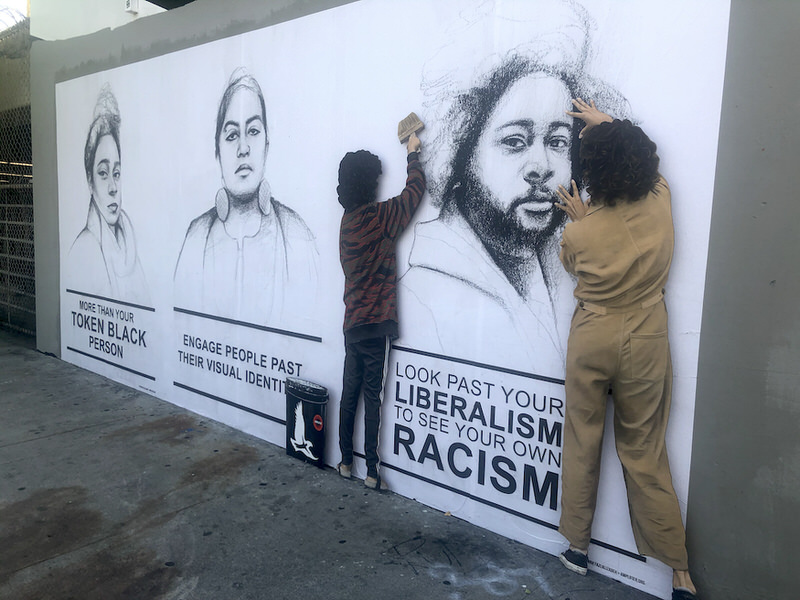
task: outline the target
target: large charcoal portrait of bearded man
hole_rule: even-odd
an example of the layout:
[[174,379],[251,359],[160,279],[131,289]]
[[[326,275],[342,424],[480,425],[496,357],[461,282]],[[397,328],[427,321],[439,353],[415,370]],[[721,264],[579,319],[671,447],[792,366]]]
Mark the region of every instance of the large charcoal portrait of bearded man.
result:
[[416,224],[407,273],[401,279],[401,301],[406,325],[401,341],[404,345],[554,377],[563,377],[565,342],[573,303],[571,294],[574,287],[558,261],[559,244],[566,215],[554,205],[559,184],[569,188],[571,179],[581,182],[578,157],[580,124],[565,114],[575,97],[591,98],[618,114],[627,112],[623,97],[584,72],[589,53],[588,18],[583,12],[568,15],[569,27],[549,31],[539,38],[495,54],[480,63],[467,81],[449,80],[439,72],[430,88],[439,103],[440,120],[425,169],[430,173],[432,202],[441,209],[437,218]]

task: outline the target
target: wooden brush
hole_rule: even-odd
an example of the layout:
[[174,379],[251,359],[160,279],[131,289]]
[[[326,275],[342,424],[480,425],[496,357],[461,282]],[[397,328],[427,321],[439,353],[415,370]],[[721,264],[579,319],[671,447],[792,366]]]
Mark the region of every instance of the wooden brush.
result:
[[398,137],[401,144],[406,144],[412,133],[416,133],[424,128],[424,124],[413,111],[405,118],[398,123]]

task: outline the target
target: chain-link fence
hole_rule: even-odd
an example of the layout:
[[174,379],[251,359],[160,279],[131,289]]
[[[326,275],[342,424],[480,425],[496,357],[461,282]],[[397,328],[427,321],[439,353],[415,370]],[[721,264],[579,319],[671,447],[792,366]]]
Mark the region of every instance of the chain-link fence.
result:
[[29,65],[30,47],[29,20],[25,19],[0,34],[0,145],[0,327],[35,335],[35,296],[33,218],[33,191]]

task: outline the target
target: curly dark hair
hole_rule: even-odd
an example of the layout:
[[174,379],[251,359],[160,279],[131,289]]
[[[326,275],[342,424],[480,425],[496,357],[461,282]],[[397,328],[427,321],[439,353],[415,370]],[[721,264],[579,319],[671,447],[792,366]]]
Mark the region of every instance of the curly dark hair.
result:
[[606,205],[613,206],[620,200],[632,202],[640,199],[653,191],[659,178],[658,170],[659,162],[656,144],[652,142],[640,127],[626,119],[602,123],[589,130],[583,138],[580,149],[580,157],[584,183],[590,195],[602,200]]
[[363,149],[353,152],[347,152],[339,164],[337,193],[339,202],[345,209],[349,211],[376,200],[378,184],[378,179],[382,172],[382,167],[380,159],[369,151]]

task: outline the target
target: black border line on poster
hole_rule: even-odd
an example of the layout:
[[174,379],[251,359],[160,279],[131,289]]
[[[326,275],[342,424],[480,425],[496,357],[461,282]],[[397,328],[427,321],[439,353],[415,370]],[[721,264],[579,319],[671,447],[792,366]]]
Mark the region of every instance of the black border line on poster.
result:
[[107,364],[112,366],[129,372],[153,381],[157,381],[155,377],[108,360],[85,352],[69,346],[66,349],[84,356]]
[[173,307],[174,312],[176,312],[229,324],[237,325],[263,331],[306,340],[321,343],[323,342],[321,337],[265,326],[204,313],[178,307]]
[[123,305],[151,312],[155,312],[155,308],[106,297],[67,288],[66,291],[68,293],[85,296],[101,300]]
[[176,381],[172,381],[174,386],[205,397],[260,417],[274,422],[280,425],[286,426],[286,421],[265,413],[256,410],[249,407],[238,404],[234,402],[206,392],[191,387]]
[[[385,462],[381,460],[381,466],[390,469],[407,476],[451,492],[466,498],[547,528],[558,532],[558,525],[553,524],[524,513],[509,508],[459,489],[422,476]],[[638,554],[592,538],[591,543],[617,553],[641,562],[647,563],[646,557]],[[354,452],[354,455],[365,460],[365,456],[362,453]]]
[[430,352],[396,345],[392,345],[392,349],[404,352],[443,360],[467,365],[504,373],[536,380],[563,385],[566,383],[563,379],[534,374],[489,364]]

